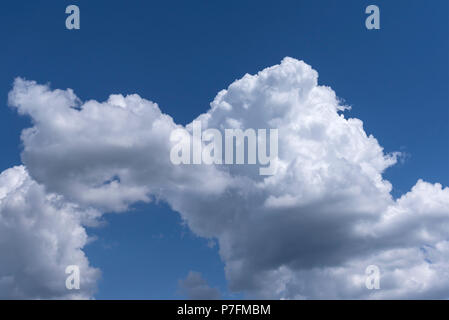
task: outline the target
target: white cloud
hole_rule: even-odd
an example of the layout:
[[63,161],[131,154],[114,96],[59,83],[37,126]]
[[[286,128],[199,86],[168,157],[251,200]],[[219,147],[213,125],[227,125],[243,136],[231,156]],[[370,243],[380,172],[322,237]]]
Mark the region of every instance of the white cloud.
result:
[[[0,299],[81,299],[92,298],[96,288],[96,282],[99,277],[99,270],[91,267],[82,249],[89,240],[82,224],[92,223],[99,214],[94,210],[81,210],[76,205],[64,202],[61,197],[54,194],[46,194],[43,186],[39,185],[31,179],[23,166],[19,166],[4,171],[0,175]],[[77,265],[80,269],[80,290],[67,290],[65,284],[67,276],[64,271],[68,265]]]
[[188,299],[197,300],[213,300],[220,299],[221,295],[219,289],[210,287],[207,282],[202,276],[199,272],[190,271],[186,278],[179,281],[179,286],[181,290],[181,293],[185,295]]
[[[217,94],[208,112],[199,116],[203,128],[217,128],[223,131],[231,124],[237,124],[242,129],[279,128],[279,152],[274,176],[261,177],[256,167],[243,165],[225,166],[192,165],[175,166],[170,163],[170,132],[177,126],[170,117],[161,113],[157,105],[136,95],[113,95],[105,102],[88,101],[82,104],[71,90],[61,91],[20,79],[16,80],[9,97],[10,104],[22,114],[32,116],[33,127],[22,132],[24,147],[22,157],[32,177],[51,191],[62,195],[71,201],[105,210],[122,211],[135,201],[150,201],[153,196],[167,201],[198,235],[217,239],[231,290],[243,291],[252,296],[275,298],[388,298],[422,297],[449,298],[448,257],[449,189],[419,181],[411,192],[396,200],[391,197],[391,184],[382,177],[384,170],[395,163],[397,154],[385,154],[375,137],[365,134],[361,120],[343,116],[346,106],[342,106],[331,88],[317,85],[318,73],[305,63],[291,58],[285,58],[281,64],[266,69],[255,75],[246,75]],[[382,271],[381,290],[369,291],[364,286],[365,268],[372,264],[378,265]]]
[[[52,91],[46,86],[38,85],[34,82],[16,79],[13,90],[9,93],[9,100],[12,105],[16,106],[20,114],[30,115],[35,127],[22,131],[22,139],[25,147],[22,158],[34,179],[45,184],[49,191],[55,191],[82,204],[95,206],[106,211],[124,211],[128,205],[137,201],[151,202],[151,195],[158,196],[161,191],[169,189],[182,190],[190,187],[192,183],[203,187],[204,192],[209,193],[217,192],[223,189],[220,174],[212,167],[198,169],[194,167],[187,170],[172,165],[169,159],[170,143],[169,138],[171,131],[177,127],[171,117],[161,113],[157,105],[136,95],[111,95],[107,102],[88,101],[81,105],[79,100],[70,89],[65,91],[59,90]],[[214,182],[204,178],[203,171],[217,178]]]

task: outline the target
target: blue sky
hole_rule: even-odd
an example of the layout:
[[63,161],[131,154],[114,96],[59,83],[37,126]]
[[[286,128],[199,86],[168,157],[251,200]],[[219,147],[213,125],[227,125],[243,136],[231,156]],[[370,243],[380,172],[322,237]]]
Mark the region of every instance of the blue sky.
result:
[[[402,161],[386,171],[384,177],[394,185],[393,195],[398,196],[406,192],[421,178],[429,182],[449,185],[449,89],[449,53],[448,2],[443,0],[427,1],[407,0],[381,1],[96,1],[5,1],[1,2],[0,37],[2,48],[0,55],[0,97],[2,102],[0,121],[1,171],[21,163],[20,131],[30,125],[29,120],[7,106],[7,97],[15,77],[19,76],[42,83],[51,83],[52,88],[72,88],[83,101],[91,99],[103,101],[112,93],[134,93],[158,103],[162,111],[172,116],[176,122],[186,124],[208,109],[217,92],[247,73],[252,74],[278,63],[286,56],[303,60],[319,72],[319,84],[329,86],[353,109],[346,114],[363,120],[365,131],[375,136],[387,152],[400,151],[406,154]],[[100,228],[89,228],[88,233],[98,239],[86,247],[85,251],[92,265],[103,270],[96,298],[160,298],[181,298],[178,288],[178,280],[186,277],[190,270],[201,272],[210,285],[221,290],[225,298],[242,296],[229,294],[217,246],[210,247],[208,240],[197,237],[185,226],[177,213],[171,211],[166,204],[137,204],[130,213],[112,214],[105,217],[107,225]],[[65,30],[65,7],[70,4],[78,5],[81,12],[81,30]],[[381,12],[381,29],[368,31],[365,27],[365,7],[370,4],[378,5]]]

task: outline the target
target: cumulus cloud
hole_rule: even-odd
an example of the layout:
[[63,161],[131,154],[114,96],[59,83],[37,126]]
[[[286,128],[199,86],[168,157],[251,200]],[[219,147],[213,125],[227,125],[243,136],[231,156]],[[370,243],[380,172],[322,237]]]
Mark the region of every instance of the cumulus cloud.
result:
[[[23,166],[17,166],[0,173],[0,299],[83,299],[92,298],[96,288],[96,282],[100,275],[99,270],[91,267],[82,249],[89,240],[83,225],[94,222],[99,213],[94,210],[82,210],[76,205],[65,202],[61,196],[46,193],[43,187],[31,179]],[[78,265],[80,272],[80,290],[67,290],[65,269],[70,265]]]
[[213,300],[220,299],[221,295],[219,290],[217,288],[213,288],[209,286],[206,280],[202,276],[200,272],[190,271],[186,278],[179,281],[179,286],[181,290],[181,293],[185,295],[188,299],[197,300]]
[[[127,209],[128,205],[137,201],[150,202],[152,196],[158,196],[161,190],[172,189],[181,191],[194,183],[202,187],[203,191],[207,193],[221,192],[223,183],[219,173],[212,167],[204,168],[200,172],[194,167],[189,170],[184,170],[171,164],[168,157],[171,146],[170,133],[177,127],[170,116],[161,113],[157,105],[136,95],[111,95],[108,101],[102,103],[92,100],[80,105],[80,101],[71,90],[51,90],[46,86],[18,78],[14,84],[14,88],[9,95],[10,104],[17,107],[19,113],[30,115],[35,126],[22,132],[22,139],[24,143],[23,160],[34,178],[39,182],[43,182],[48,189],[63,194],[80,203],[97,207],[107,211],[122,211]],[[207,180],[202,171],[217,178],[213,181]]]
[[[155,198],[164,200],[182,216],[192,230],[200,236],[217,239],[231,291],[244,291],[249,296],[268,298],[363,298],[449,297],[448,257],[449,189],[419,180],[410,192],[395,201],[390,194],[392,185],[381,176],[387,168],[395,164],[398,153],[387,154],[376,139],[364,132],[362,120],[344,117],[347,106],[343,106],[332,89],[318,84],[318,73],[305,63],[291,58],[285,58],[281,63],[253,75],[246,75],[217,94],[208,112],[198,116],[203,128],[215,128],[223,132],[226,128],[255,129],[279,129],[279,154],[274,163],[275,175],[259,176],[257,167],[245,165],[173,165],[170,161],[170,132],[179,126],[154,103],[134,95],[112,95],[107,102],[88,101],[83,104],[71,90],[52,90],[47,86],[17,78],[9,95],[9,103],[20,113],[31,117],[34,126],[22,132],[23,149],[22,158],[32,177],[52,192],[63,195],[67,200],[108,211],[122,211],[136,201],[148,202]],[[373,263],[382,271],[381,290],[369,291],[364,286],[365,268]],[[185,127],[191,132],[192,124]]]

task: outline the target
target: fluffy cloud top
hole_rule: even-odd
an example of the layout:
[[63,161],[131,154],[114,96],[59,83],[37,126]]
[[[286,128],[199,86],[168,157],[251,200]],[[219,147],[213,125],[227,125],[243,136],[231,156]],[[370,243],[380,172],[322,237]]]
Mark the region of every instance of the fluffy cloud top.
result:
[[[449,189],[419,181],[410,192],[395,200],[390,196],[391,184],[382,177],[384,170],[396,162],[396,154],[385,154],[375,137],[366,135],[361,120],[343,116],[346,106],[341,105],[332,88],[318,85],[318,73],[304,62],[285,57],[282,63],[236,81],[216,96],[208,112],[198,117],[204,128],[216,128],[224,132],[225,128],[260,129],[278,128],[279,132],[279,155],[275,162],[275,175],[267,177],[260,176],[255,166],[173,165],[170,161],[170,132],[179,127],[153,103],[134,95],[113,95],[105,102],[88,101],[82,104],[71,90],[54,90],[34,82],[17,79],[9,96],[10,105],[17,108],[18,112],[31,117],[34,126],[22,132],[24,148],[22,158],[32,177],[50,191],[61,195],[70,201],[108,211],[122,211],[136,201],[150,201],[154,197],[164,200],[183,217],[192,230],[201,236],[218,239],[231,290],[246,292],[250,296],[269,298],[401,298],[414,297],[449,298]],[[373,263],[382,271],[381,290],[368,291],[364,286],[365,268]]]
[[[94,206],[107,211],[123,211],[132,203],[139,201],[150,202],[152,195],[158,196],[161,191],[169,189],[182,190],[190,187],[192,183],[201,187],[205,193],[212,193],[222,190],[220,175],[213,167],[199,169],[194,167],[184,170],[171,164],[169,157],[169,152],[171,147],[170,134],[176,127],[171,117],[161,113],[157,105],[136,95],[122,96],[112,94],[107,102],[88,101],[81,105],[79,100],[71,90],[51,90],[46,86],[38,85],[34,82],[17,79],[9,96],[10,103],[18,108],[18,113],[30,115],[35,126],[21,132],[24,145],[23,160],[32,175],[38,182],[42,182],[51,191],[57,192],[82,204]],[[202,172],[218,178],[212,181],[207,179]]]

